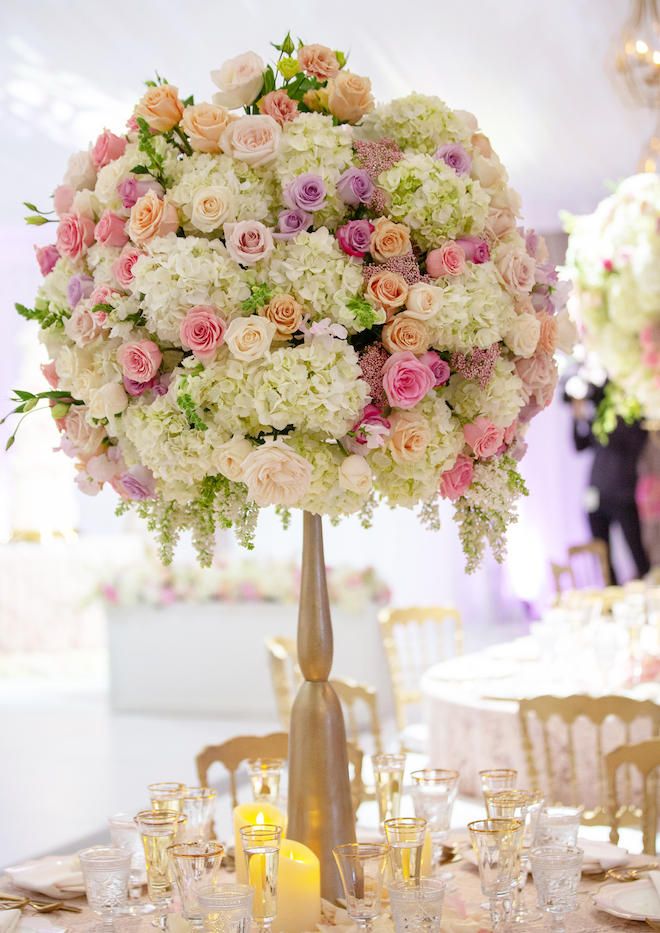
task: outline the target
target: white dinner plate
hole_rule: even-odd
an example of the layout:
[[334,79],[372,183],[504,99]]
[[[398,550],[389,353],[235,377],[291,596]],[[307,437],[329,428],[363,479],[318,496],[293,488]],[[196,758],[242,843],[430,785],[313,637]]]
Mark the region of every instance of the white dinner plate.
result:
[[[76,856],[50,856],[39,859],[28,861],[19,865],[6,868],[5,873],[15,884],[25,889],[43,894],[59,900],[72,898],[80,896],[85,891],[79,864]],[[58,887],[56,882],[66,879],[67,885],[65,889]]]
[[598,908],[615,916],[625,919],[641,921],[647,919],[660,920],[660,899],[650,879],[642,879],[637,881],[612,883],[604,885],[597,894],[593,894],[594,902]]

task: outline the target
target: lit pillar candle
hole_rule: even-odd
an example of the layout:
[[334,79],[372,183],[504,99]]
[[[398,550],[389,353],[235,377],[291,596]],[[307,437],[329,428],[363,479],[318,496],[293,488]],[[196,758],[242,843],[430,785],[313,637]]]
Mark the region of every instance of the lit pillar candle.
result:
[[422,853],[422,860],[420,873],[422,877],[428,878],[432,878],[432,852],[431,835],[428,829],[425,833],[424,843]]
[[274,933],[302,933],[316,929],[321,920],[320,863],[316,855],[304,844],[283,838],[280,849],[278,876],[277,915],[272,927]]
[[242,804],[234,808],[235,853],[236,881],[242,884],[248,883],[245,862],[239,828],[248,825],[276,825],[286,829],[286,819],[284,815],[278,808],[266,803],[251,803],[249,804]]

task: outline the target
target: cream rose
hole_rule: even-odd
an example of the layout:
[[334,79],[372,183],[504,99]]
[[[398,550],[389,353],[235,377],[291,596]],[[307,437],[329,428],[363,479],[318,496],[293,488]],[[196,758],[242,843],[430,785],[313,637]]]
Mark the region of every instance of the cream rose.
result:
[[371,276],[367,285],[366,294],[380,304],[388,311],[402,306],[406,301],[408,294],[408,285],[405,279],[399,274],[383,269]]
[[443,288],[424,283],[418,283],[410,286],[406,302],[405,312],[408,317],[415,318],[419,320],[427,320],[437,314],[442,305],[444,297]]
[[374,228],[370,240],[370,253],[377,262],[384,262],[388,259],[404,255],[411,250],[410,231],[408,227],[403,224],[395,223],[381,216],[375,221]]
[[159,132],[164,132],[170,130],[179,123],[182,117],[184,108],[178,96],[178,88],[169,84],[164,84],[156,87],[148,87],[146,92],[141,99],[136,109],[137,114],[143,117],[151,128]]
[[243,480],[248,488],[248,495],[260,508],[272,505],[293,505],[304,496],[310,485],[312,468],[309,462],[290,448],[280,437],[279,438],[273,441],[269,440],[246,457],[242,464]]
[[505,335],[504,340],[507,347],[517,356],[524,358],[530,358],[534,354],[539,342],[541,331],[541,325],[537,317],[529,314],[520,314]]
[[298,329],[304,313],[302,306],[290,296],[284,293],[273,295],[268,305],[260,309],[259,314],[265,317],[276,326],[278,335],[288,336]]
[[371,112],[374,108],[374,99],[371,93],[371,83],[369,79],[342,70],[335,79],[328,82],[328,106],[331,114],[337,117],[339,121],[355,124],[366,114]]
[[191,221],[198,230],[209,233],[215,230],[232,216],[232,194],[229,188],[222,186],[209,186],[198,189],[195,194],[192,202]]
[[360,495],[366,495],[371,489],[373,484],[372,471],[370,466],[364,457],[359,454],[352,454],[344,459],[339,468],[338,475],[338,482],[341,488],[354,492]]
[[93,454],[98,448],[106,433],[103,426],[92,426],[85,420],[88,409],[84,406],[72,406],[64,420],[64,433],[78,452]]
[[181,123],[183,129],[188,136],[190,144],[195,151],[208,153],[219,153],[221,149],[219,143],[220,137],[231,121],[235,119],[225,107],[204,102],[199,104],[185,107]]
[[211,72],[211,80],[221,90],[213,96],[214,103],[229,109],[236,109],[249,105],[255,101],[262,87],[265,68],[264,63],[260,56],[253,52],[249,51],[223,63],[220,69]]
[[520,213],[522,204],[522,198],[512,187],[508,186],[490,196],[490,209],[505,210],[509,211],[516,217],[520,217]]
[[79,303],[69,318],[65,320],[64,328],[65,334],[81,348],[95,342],[102,332],[101,326],[92,311],[92,307],[90,301],[79,302]]
[[82,150],[77,153],[72,154],[69,158],[66,172],[63,179],[63,184],[71,186],[77,190],[88,189],[93,189],[96,183],[97,173],[89,150]]
[[472,156],[472,169],[471,173],[472,177],[479,181],[483,188],[490,189],[506,185],[508,178],[506,171],[498,158],[494,153],[489,157],[485,157],[479,150],[475,150]]
[[252,443],[242,436],[234,436],[227,442],[215,449],[212,454],[212,461],[219,472],[234,482],[243,482],[243,472],[242,465],[245,460],[255,449]]
[[140,198],[131,209],[128,231],[130,238],[138,245],[142,245],[148,242],[157,235],[164,236],[179,229],[178,215],[176,207],[166,199],[160,200],[151,188],[144,196]]
[[491,239],[501,240],[515,232],[517,224],[514,214],[509,210],[494,209],[491,204],[486,222],[485,231]]
[[428,332],[423,322],[404,313],[398,313],[389,323],[384,326],[381,339],[384,346],[390,353],[403,352],[409,351],[417,355],[424,353],[429,348],[430,340]]
[[521,294],[532,291],[535,281],[535,261],[524,248],[512,248],[504,251],[497,257],[496,266],[505,287],[510,294]]
[[100,203],[94,191],[87,189],[83,189],[75,194],[72,203],[71,211],[81,216],[93,221],[100,215],[101,211]]
[[99,202],[106,204],[110,202],[120,201],[117,191],[118,185],[127,178],[130,173],[130,168],[126,165],[122,159],[118,159],[100,168],[97,179],[94,193]]
[[277,155],[282,133],[281,127],[272,117],[265,115],[248,115],[236,120],[229,124],[222,134],[219,141],[221,149],[227,154],[253,167],[263,165],[273,161]]
[[230,324],[225,335],[225,342],[233,356],[237,359],[249,362],[262,357],[269,349],[277,329],[275,324],[261,316],[253,315],[246,318],[236,318]]
[[128,407],[129,399],[123,385],[119,383],[115,382],[113,383],[107,383],[99,388],[92,391],[90,405],[90,415],[96,419],[109,419],[121,413]]
[[556,315],[557,331],[557,349],[566,354],[571,355],[578,340],[578,331],[576,325],[571,319],[567,310],[565,308]]
[[410,463],[419,460],[423,455],[427,448],[431,438],[431,429],[428,421],[424,416],[411,411],[396,411],[388,417],[390,424],[390,433],[388,447],[392,454],[392,458],[398,463]]

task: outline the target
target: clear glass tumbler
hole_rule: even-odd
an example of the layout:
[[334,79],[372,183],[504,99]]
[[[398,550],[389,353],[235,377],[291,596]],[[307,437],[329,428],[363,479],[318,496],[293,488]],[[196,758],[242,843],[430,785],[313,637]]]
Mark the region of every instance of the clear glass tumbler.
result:
[[270,931],[273,919],[277,916],[277,890],[279,855],[279,848],[283,827],[265,824],[244,826],[239,829],[246,866],[248,882],[254,887],[255,891],[252,911],[254,920],[260,931]]
[[398,881],[388,884],[388,891],[395,929],[395,933],[441,933],[442,910],[445,893],[445,885],[441,880],[421,879],[417,881]]
[[100,916],[105,927],[112,930],[115,916],[126,908],[129,878],[131,867],[131,853],[122,848],[108,847],[100,847],[82,850],[78,856],[82,872],[88,904],[93,912]]
[[451,817],[458,786],[459,772],[450,770],[434,769],[427,769],[412,772],[411,776],[413,784],[412,795],[416,816],[425,820],[431,837],[432,849],[432,872],[434,876],[447,880],[452,877],[452,872],[440,872],[439,867],[442,855],[443,846],[449,835]]
[[147,786],[148,788],[152,810],[172,810],[183,813],[183,801],[186,790],[186,784],[173,783],[158,783]]
[[242,884],[218,884],[210,886],[200,887],[198,891],[198,899],[206,933],[249,933],[252,915],[252,908],[255,891],[254,886]]
[[507,928],[511,908],[511,893],[512,885],[519,876],[524,824],[518,820],[489,820],[474,821],[468,824],[469,834],[477,859],[483,895],[489,897],[493,933],[500,933]]
[[251,782],[253,794],[255,802],[264,802],[277,807],[279,798],[280,781],[284,769],[285,763],[283,759],[275,758],[258,758],[254,759],[248,759],[246,763]]
[[178,843],[168,848],[170,861],[173,868],[181,900],[181,912],[183,917],[190,922],[194,930],[201,931],[203,927],[203,919],[197,896],[198,888],[216,884],[225,846],[217,843]]
[[164,930],[169,905],[172,899],[172,881],[168,848],[176,843],[178,834],[185,825],[186,817],[176,811],[162,810],[151,810],[138,813],[135,820],[141,834],[145,853],[147,876],[147,888],[149,898],[156,908],[156,916],[152,924]]
[[420,876],[424,841],[427,826],[426,819],[414,818],[402,818],[387,820],[384,825],[387,841],[391,849],[392,874],[394,881],[419,880]]
[[141,836],[132,814],[124,813],[118,813],[108,818],[112,846],[130,851],[132,855],[131,869],[129,879],[129,903],[124,912],[135,915],[154,912],[153,905],[139,903],[142,893],[143,876],[146,872],[145,854]]
[[372,756],[372,760],[381,829],[387,820],[399,817],[406,759],[406,754],[383,754]]
[[370,933],[373,929],[373,921],[381,915],[381,902],[384,873],[392,850],[389,846],[356,843],[339,846],[332,850],[339,870],[346,898],[348,916],[357,923],[358,933]]
[[183,806],[182,811],[187,819],[183,841],[187,843],[197,842],[201,843],[209,841],[216,797],[216,791],[210,788],[195,788],[187,787],[183,799]]
[[534,846],[562,846],[575,847],[581,820],[582,811],[578,808],[566,807],[548,807],[540,810],[534,840]]
[[538,907],[551,915],[551,930],[555,933],[565,933],[564,918],[565,913],[578,909],[577,896],[581,873],[584,850],[574,846],[544,846],[531,849],[530,858],[533,878],[536,889]]

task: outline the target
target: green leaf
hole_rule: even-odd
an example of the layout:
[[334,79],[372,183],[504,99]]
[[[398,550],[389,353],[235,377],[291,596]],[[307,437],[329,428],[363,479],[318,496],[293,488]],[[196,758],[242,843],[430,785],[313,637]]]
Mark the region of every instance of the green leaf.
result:
[[151,80],[147,80],[144,82],[146,86],[151,87],[157,87],[157,83]]
[[182,101],[182,105],[185,107],[192,106],[194,105],[194,95],[191,94],[189,97]]
[[41,320],[41,312],[26,307],[19,303],[15,303],[14,307],[17,312],[22,316],[28,320]]
[[33,394],[33,393],[22,390],[13,390],[16,397],[21,400],[24,401],[28,399],[34,398],[38,397]]
[[131,169],[132,173],[137,174],[150,174],[149,170],[146,166],[138,165]]
[[334,54],[338,61],[340,69],[344,67],[346,63],[346,56],[343,52],[338,50],[334,50]]
[[36,215],[31,215],[25,218],[26,223],[30,225],[41,225],[51,222],[46,218],[38,214]]
[[97,303],[92,309],[92,313],[102,312],[107,313],[111,313],[114,309],[112,305],[108,303]]

